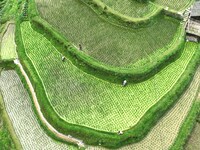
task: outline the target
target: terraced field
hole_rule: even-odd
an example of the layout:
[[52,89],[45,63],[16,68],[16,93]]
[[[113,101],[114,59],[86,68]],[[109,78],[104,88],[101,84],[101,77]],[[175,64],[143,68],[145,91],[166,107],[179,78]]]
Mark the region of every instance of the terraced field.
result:
[[[9,125],[4,125],[0,117],[0,149],[15,149],[15,146],[25,150],[36,149],[76,150],[77,147],[55,141],[58,139],[74,143],[88,150],[107,150],[103,147],[118,148],[122,150],[165,150],[169,149],[173,150],[180,149],[191,128],[192,120],[189,125],[187,120],[195,119],[199,102],[197,97],[200,87],[200,67],[198,67],[191,84],[187,86],[191,80],[200,56],[200,44],[184,41],[185,25],[181,20],[163,14],[169,9],[170,16],[174,13],[180,14],[191,5],[194,0],[157,0],[144,3],[133,0],[60,0],[56,1],[52,0],[17,1],[8,0],[5,8],[2,0],[1,23],[9,24],[6,31],[1,40],[1,59],[0,66],[5,67],[0,76],[0,88],[8,115],[16,132],[16,136],[8,135]],[[192,143],[198,143],[198,125],[193,136],[186,149],[195,149],[199,146]],[[33,95],[33,102],[23,85],[24,79],[20,80],[22,74],[26,76],[26,80]],[[145,81],[132,82],[131,78],[137,77],[144,74]],[[120,81],[126,79],[128,83],[125,87],[115,82],[118,77]],[[5,70],[12,68],[23,72],[20,76],[13,70]],[[42,119],[44,127],[40,126],[38,119]],[[106,80],[107,76],[115,79],[110,82]],[[33,109],[39,112],[39,118],[35,115]],[[73,54],[81,56],[87,62],[82,62],[80,57]],[[14,61],[16,67],[12,64],[14,59],[18,57],[18,53],[20,57]],[[161,11],[155,18],[151,17]],[[34,4],[38,9],[38,15],[35,9]],[[12,145],[11,137],[16,145]],[[16,22],[10,22],[14,17]],[[72,49],[73,45],[78,51]],[[151,63],[153,68],[147,66]],[[0,115],[2,106],[0,102]],[[147,23],[145,18],[150,18]],[[133,71],[127,73],[127,69]],[[4,28],[1,25],[0,30]],[[152,72],[146,74],[150,70]]]
[[52,0],[35,0],[39,11],[42,17],[67,38],[71,42],[78,48],[80,43],[83,49],[83,52],[103,63],[113,66],[121,67],[125,67],[129,66],[134,63],[143,58],[148,58],[148,54],[149,55],[165,47],[166,48],[173,40],[177,32],[178,27],[180,26],[178,21],[174,19],[166,17],[162,17],[149,27],[136,30],[117,26],[110,23],[106,20],[106,21],[101,18],[90,8],[83,3],[79,0],[60,0],[56,3]]
[[5,33],[2,39],[1,44],[1,59],[4,60],[12,60],[16,58],[17,58],[16,46],[14,37],[15,31],[15,25],[13,24],[9,24]]
[[178,11],[182,11],[184,10],[192,4],[195,0],[180,0],[182,1],[178,0],[155,0],[154,3],[158,4],[164,7],[169,7],[171,9]]
[[[119,85],[109,83],[94,77],[83,72],[74,66],[70,61],[62,62],[61,59],[62,55],[56,50],[46,38],[33,30],[28,22],[24,22],[21,26],[23,40],[27,55],[30,59],[35,67],[42,81],[47,94],[48,98],[56,112],[66,121],[72,123],[86,126],[100,130],[114,132],[127,129],[135,125],[146,112],[151,107],[163,97],[176,83],[181,75],[184,73],[185,69],[192,58],[197,48],[197,45],[192,43],[188,43],[182,55],[179,59],[156,75],[148,80],[137,84],[132,84],[124,88]],[[82,115],[75,115],[80,114]]]
[[124,1],[118,0],[100,0],[108,6],[115,10],[116,11],[124,15],[126,15],[130,17],[136,18],[140,18],[144,17],[149,16],[154,13],[154,12],[158,10],[158,8],[154,5],[151,3],[140,3],[134,0],[122,0]]
[[[196,72],[193,80],[190,85],[186,91],[181,97],[176,105],[165,115],[149,133],[143,140],[135,144],[132,144],[124,147],[119,150],[165,150],[170,149],[171,146],[175,140],[183,123],[185,120],[191,108],[193,103],[195,102],[199,87],[200,87],[200,67],[199,67]],[[199,142],[198,144],[199,138],[199,125],[198,125],[195,130],[195,135],[191,140],[190,145],[185,149],[190,150],[197,150],[199,147]],[[89,147],[88,150],[106,150],[105,148],[97,147]],[[192,148],[191,149],[192,143],[192,141],[196,143],[194,147]]]
[[21,143],[23,149],[26,150],[34,149],[39,150],[41,149],[46,150],[54,149],[57,150],[74,150],[78,149],[78,148],[57,142],[50,138],[40,126],[32,108],[32,103],[28,93],[23,86],[23,85],[15,71],[4,71],[1,73],[0,80],[0,86],[4,99],[6,109],[11,120],[13,124],[14,129]]

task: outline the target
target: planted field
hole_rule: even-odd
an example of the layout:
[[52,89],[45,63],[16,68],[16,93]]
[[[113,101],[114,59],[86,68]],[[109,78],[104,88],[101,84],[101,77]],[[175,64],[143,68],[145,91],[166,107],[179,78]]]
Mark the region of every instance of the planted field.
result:
[[55,149],[55,150],[78,149],[75,147],[66,145],[55,141],[48,136],[43,130],[40,126],[34,113],[32,109],[32,103],[30,98],[27,92],[24,88],[18,76],[15,72],[16,71],[3,71],[0,78],[0,88],[1,88],[4,99],[6,109],[11,120],[13,124],[13,126],[24,150],[36,149],[38,150],[42,149],[46,150]]
[[157,4],[158,4],[164,7],[169,7],[171,9],[178,11],[183,11],[191,5],[192,5],[192,3],[196,0],[180,0],[182,1],[178,0],[155,0],[154,3]]
[[5,33],[3,36],[1,43],[1,59],[4,60],[11,60],[17,58],[16,46],[15,41],[15,25],[13,24],[9,24]]
[[124,1],[118,0],[100,0],[108,6],[115,10],[116,11],[124,15],[135,18],[140,18],[144,17],[149,16],[153,13],[159,9],[154,5],[151,3],[141,3],[134,0],[122,0]]
[[107,64],[113,66],[122,67],[126,67],[134,63],[143,58],[148,58],[148,54],[149,55],[163,48],[168,46],[173,40],[177,32],[180,22],[177,20],[163,16],[152,25],[146,28],[138,29],[136,30],[119,26],[114,25],[106,21],[101,18],[89,7],[79,0],[60,0],[56,3],[52,0],[36,0],[37,7],[42,17],[50,23],[56,29],[60,32],[71,42],[77,47],[79,48],[79,43],[82,46],[83,52],[93,57],[99,61]]
[[[193,103],[196,99],[196,95],[200,86],[200,67],[199,67],[196,72],[194,77],[190,85],[183,95],[181,97],[174,107],[165,115],[149,133],[143,140],[135,144],[132,144],[124,147],[119,150],[165,150],[170,149],[171,146],[175,140],[183,123],[185,120],[191,108]],[[192,140],[196,143],[195,147],[188,149],[189,150],[197,150],[199,145],[199,132],[200,134],[199,126],[197,126],[195,130],[195,135]],[[87,149],[90,150],[103,150],[106,148],[96,147],[91,147]]]
[[186,68],[197,48],[197,45],[193,43],[187,43],[184,51],[180,58],[172,64],[171,64],[153,77],[146,81],[136,84],[131,84],[124,88],[119,85],[106,82],[95,77],[85,73],[77,68],[68,60],[62,62],[61,58],[62,56],[51,44],[44,36],[34,31],[28,22],[24,22],[21,26],[22,36],[27,56],[29,57],[42,81],[49,100],[51,104],[60,117],[61,117],[68,122],[106,131],[114,132],[122,130],[128,129],[136,124],[146,112],[150,108],[164,96],[173,87],[184,72]]

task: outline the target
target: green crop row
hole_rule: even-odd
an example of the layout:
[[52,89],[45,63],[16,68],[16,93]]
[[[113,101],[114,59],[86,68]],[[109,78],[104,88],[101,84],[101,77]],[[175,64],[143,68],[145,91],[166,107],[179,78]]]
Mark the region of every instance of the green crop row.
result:
[[142,64],[146,64],[137,67],[136,69],[131,68],[121,69],[123,68],[112,67],[105,64],[99,62],[76,49],[74,46],[52,28],[49,24],[40,18],[35,16],[32,20],[33,25],[35,26],[36,30],[40,30],[42,34],[47,35],[45,36],[55,44],[53,45],[62,45],[58,50],[64,55],[69,57],[70,54],[73,57],[70,57],[74,64],[81,68],[84,68],[82,67],[89,68],[84,70],[89,73],[90,73],[99,77],[103,79],[111,81],[115,83],[120,83],[125,79],[129,81],[130,82],[139,82],[148,78],[154,75],[169,64],[170,63],[176,60],[180,55],[184,46],[184,38],[185,32],[184,34],[184,29],[181,25],[176,36],[172,42],[172,44],[167,46],[167,47],[162,50],[162,56],[161,54],[159,55],[160,52],[154,56],[152,54],[152,59],[148,60],[144,59],[145,60],[138,63]]
[[[20,47],[21,51],[20,54],[23,58],[22,62],[25,67],[28,67],[27,71],[32,78],[33,78],[32,82],[36,84],[36,90],[39,101],[43,112],[48,121],[62,133],[74,135],[75,137],[79,137],[85,139],[85,142],[91,144],[98,144],[100,141],[104,146],[113,147],[118,147],[124,144],[131,143],[131,142],[140,140],[147,134],[150,129],[164,113],[168,108],[174,104],[177,98],[184,90],[188,84],[192,77],[192,73],[195,68],[199,55],[197,51],[187,68],[186,71],[179,80],[179,84],[174,85],[174,87],[170,90],[168,94],[162,98],[161,102],[160,102],[149,110],[147,114],[144,115],[139,124],[132,129],[134,130],[127,130],[124,135],[120,136],[114,133],[103,132],[95,130],[90,129],[86,127],[82,127],[78,125],[67,123],[56,114],[55,113],[48,99],[45,95],[46,91],[41,83],[47,83],[40,80],[42,79],[38,75],[38,71],[35,70],[34,66],[32,66],[32,62],[28,59],[21,45]],[[49,66],[48,59],[47,57],[41,65],[47,63],[46,71],[50,70]],[[22,42],[18,36],[18,43]],[[158,115],[154,116],[153,114],[157,113],[158,111]],[[19,28],[17,36],[20,34]],[[144,123],[146,125],[144,128]],[[51,68],[55,69],[56,67]],[[28,32],[29,30],[25,31]],[[41,38],[40,41],[41,43]],[[30,58],[30,53],[29,56]]]
[[160,5],[164,7],[169,7],[169,9],[177,12],[179,11],[182,12],[188,7],[193,4],[195,0],[181,0],[181,3],[180,0],[154,0],[154,3]]
[[122,14],[114,10],[107,5],[105,4],[100,0],[80,0],[82,1],[90,7],[99,15],[105,19],[107,19],[110,21],[108,22],[113,22],[120,25],[125,26],[132,28],[140,28],[148,26],[156,21],[154,20],[161,17],[159,16],[162,15],[162,7],[158,7],[153,5],[151,6],[156,8],[154,10],[149,16],[139,18],[135,18],[125,15]]
[[134,18],[148,18],[146,17],[151,16],[156,13],[158,9],[157,5],[156,7],[153,3],[140,3],[134,0],[122,0],[124,1],[118,0],[101,0],[102,2],[111,8],[115,11],[120,13],[121,14]]
[[[89,56],[81,51],[77,50],[73,45],[62,36],[54,30],[55,29],[45,21],[39,17],[34,17],[32,21],[35,26],[36,26],[37,30],[41,30],[42,34],[44,34],[52,41],[57,45],[62,45],[59,49],[63,54],[69,57],[68,55],[71,55],[72,61],[80,68],[89,68],[85,70],[94,75],[94,74],[103,79],[105,79],[115,83],[121,83],[125,79],[130,81],[128,82],[139,82],[148,78],[156,74],[160,70],[179,57],[184,45],[184,36],[185,32],[183,26],[181,25],[178,30],[172,42],[160,50],[158,50],[146,58],[139,61],[134,65],[129,65],[130,68],[114,67],[101,62]],[[34,2],[32,2],[29,12],[30,11],[33,17],[39,15],[37,14]],[[106,79],[105,77],[106,74]]]
[[[76,48],[78,52],[86,57],[95,61],[100,65],[104,66],[104,63],[111,68],[117,68],[121,70],[132,69],[129,67],[139,60],[144,59],[144,58],[149,59],[149,55],[154,53],[165,47],[168,47],[176,36],[177,31],[181,21],[162,15],[161,18],[152,25],[146,28],[138,29],[132,29],[121,26],[117,26],[112,24],[106,20],[102,19],[95,14],[86,4],[80,1],[63,1],[61,7],[59,3],[52,7],[52,1],[45,2],[42,0],[36,0],[38,8],[43,19],[44,19],[65,36]],[[52,12],[59,12],[59,11],[63,12],[63,15],[59,16]],[[81,44],[83,48],[79,51],[79,44]],[[69,15],[73,13],[73,17]],[[69,10],[64,8],[69,7]],[[47,7],[43,7],[44,4]],[[61,8],[58,11],[57,8]],[[80,19],[85,21],[79,21]],[[64,43],[66,40],[64,37]],[[183,36],[179,36],[183,38]]]

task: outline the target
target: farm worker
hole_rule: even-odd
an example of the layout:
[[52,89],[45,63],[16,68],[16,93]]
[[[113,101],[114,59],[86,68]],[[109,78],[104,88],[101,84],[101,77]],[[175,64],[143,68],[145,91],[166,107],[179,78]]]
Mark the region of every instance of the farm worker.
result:
[[82,46],[79,42],[79,50],[82,50]]
[[64,55],[63,57],[62,55],[62,61],[66,60],[65,59]]
[[123,87],[127,85],[127,80],[124,80],[122,84]]

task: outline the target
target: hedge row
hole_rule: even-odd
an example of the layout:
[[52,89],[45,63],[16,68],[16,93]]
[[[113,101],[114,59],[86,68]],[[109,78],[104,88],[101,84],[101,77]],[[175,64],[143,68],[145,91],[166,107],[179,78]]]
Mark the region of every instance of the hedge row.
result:
[[153,6],[156,7],[156,11],[150,15],[146,17],[140,18],[135,18],[124,15],[120,13],[119,13],[111,8],[105,4],[100,0],[80,0],[84,3],[93,9],[94,12],[98,14],[98,15],[104,19],[105,19],[110,22],[115,22],[113,23],[128,27],[133,28],[137,28],[146,27],[150,25],[155,22],[155,20],[163,15],[162,10],[163,10],[162,7],[158,6]]
[[136,68],[137,69],[126,68],[122,68],[109,66],[96,60],[82,52],[73,47],[71,43],[68,41],[61,35],[52,28],[47,22],[40,18],[41,17],[35,16],[37,17],[32,18],[32,24],[35,28],[37,30],[41,32],[51,41],[52,41],[54,46],[59,46],[58,50],[64,55],[71,59],[71,60],[74,64],[88,73],[95,75],[98,77],[108,81],[116,83],[120,83],[125,79],[129,81],[130,82],[140,82],[145,80],[151,77],[157,73],[166,66],[174,61],[179,57],[182,52],[184,46],[185,38],[184,39],[185,35],[184,28],[180,27],[175,39],[173,45],[166,47],[167,50],[163,53],[165,54],[160,55],[150,63],[146,64],[145,66]]
[[0,67],[7,69],[13,69],[14,67],[15,66],[13,61],[8,61],[10,60],[6,61],[0,61]]
[[190,63],[189,63],[185,72],[174,87],[155,105],[149,110],[147,112],[139,122],[136,126],[126,131],[125,131],[123,135],[119,135],[116,133],[112,133],[100,131],[78,125],[68,123],[59,117],[54,111],[49,102],[40,78],[39,77],[34,67],[31,62],[26,55],[21,36],[20,24],[18,21],[17,25],[16,34],[17,49],[19,49],[19,55],[21,59],[21,62],[24,68],[31,80],[35,88],[36,94],[43,114],[50,124],[60,132],[67,135],[69,134],[77,138],[82,139],[87,144],[94,145],[98,145],[99,143],[103,146],[110,148],[115,148],[120,147],[124,145],[142,140],[149,131],[166,112],[170,108],[175,104],[178,99],[185,90],[189,84],[193,76],[193,73],[199,63],[200,51],[198,51],[194,54],[193,58]]

